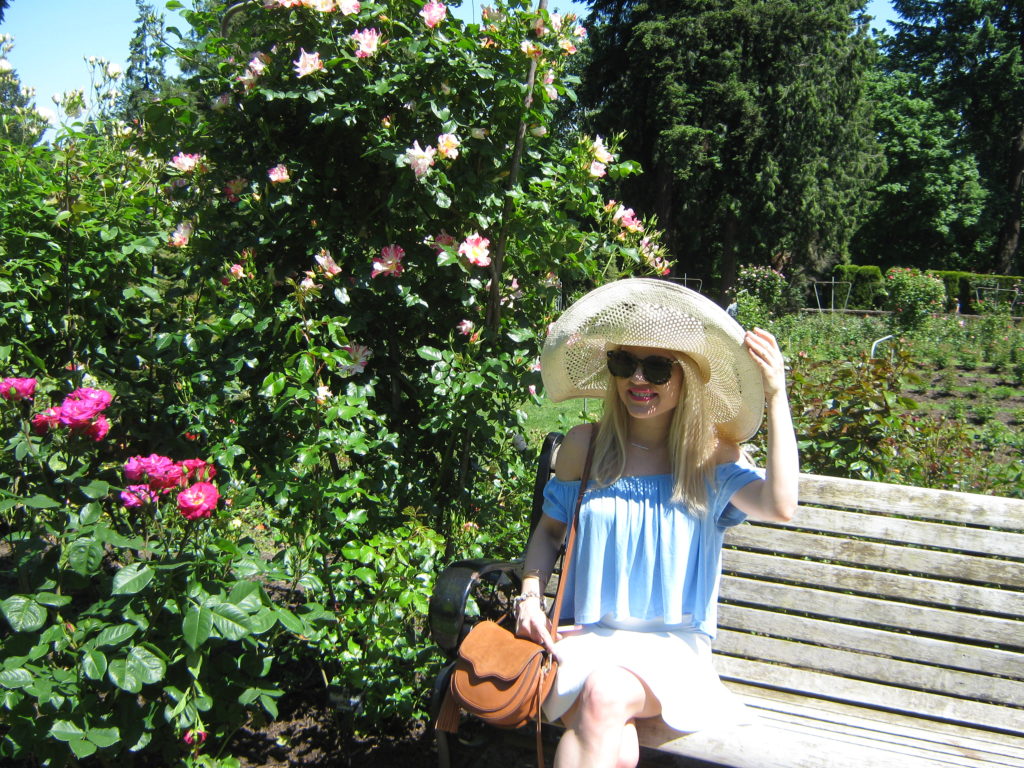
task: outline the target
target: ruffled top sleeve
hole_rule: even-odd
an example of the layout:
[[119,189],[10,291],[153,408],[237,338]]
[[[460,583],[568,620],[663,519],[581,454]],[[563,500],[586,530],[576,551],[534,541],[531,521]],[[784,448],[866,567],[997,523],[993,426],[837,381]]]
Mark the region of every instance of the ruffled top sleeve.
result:
[[[587,488],[581,508],[575,551],[567,580],[562,619],[589,625],[608,615],[617,619],[662,620],[669,626],[694,626],[713,638],[717,616],[716,607],[720,577],[722,539],[727,528],[742,523],[746,516],[729,502],[736,491],[765,474],[761,471],[736,462],[717,466],[713,487],[709,487],[708,515],[703,519],[689,513],[685,506],[672,501],[672,477],[668,475],[622,477],[607,488]],[[545,489],[543,513],[568,524],[579,488],[579,481],[565,482],[552,477]]]

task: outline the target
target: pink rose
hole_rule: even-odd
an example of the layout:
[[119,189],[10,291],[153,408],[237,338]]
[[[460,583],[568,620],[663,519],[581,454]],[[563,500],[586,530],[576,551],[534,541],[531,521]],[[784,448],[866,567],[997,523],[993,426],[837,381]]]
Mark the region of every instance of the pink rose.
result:
[[41,435],[59,426],[60,422],[60,413],[59,409],[51,407],[42,412],[34,414],[31,418],[32,429],[35,434]]
[[193,172],[200,163],[203,155],[180,152],[170,160],[170,165],[179,171],[185,173]]
[[7,400],[16,401],[33,399],[37,383],[36,378],[20,378],[8,377],[0,381],[0,397]]
[[456,327],[459,332],[464,335],[470,335],[474,329],[474,324],[469,319],[465,319],[458,323]]
[[87,387],[83,387],[75,390],[67,395],[66,400],[86,400],[98,403],[101,409],[105,409],[112,402],[113,396],[109,391]]
[[139,484],[127,486],[120,494],[123,506],[130,508],[140,507],[147,503],[155,503],[159,498],[156,492],[150,490],[147,485]]
[[207,481],[216,476],[216,470],[214,466],[201,459],[189,459],[178,462],[185,474],[186,481],[193,479]]
[[191,521],[210,517],[212,512],[217,506],[219,499],[219,493],[215,485],[208,482],[198,482],[177,494],[177,501],[179,510],[186,519]]
[[351,34],[350,37],[357,43],[358,48],[355,54],[357,58],[366,58],[374,56],[377,52],[381,35],[377,29],[362,29]]
[[100,415],[104,408],[100,401],[84,399],[74,399],[68,396],[59,408],[59,419],[61,424],[75,430],[83,430],[90,426]]
[[428,28],[433,28],[443,21],[447,12],[446,6],[436,0],[431,0],[421,8],[420,14]]
[[490,265],[491,261],[489,254],[489,240],[481,236],[476,232],[465,239],[459,248],[459,254],[465,257],[469,263],[476,266],[485,267]]
[[307,52],[303,49],[300,49],[300,56],[293,64],[297,76],[300,78],[325,69],[318,52]]
[[207,736],[207,732],[195,729],[189,729],[185,734],[183,739],[187,745],[202,745],[206,740]]
[[287,167],[282,163],[268,169],[268,178],[273,184],[282,183],[290,181],[290,175]]
[[371,277],[375,278],[380,275],[398,276],[402,274],[403,268],[401,261],[405,254],[404,250],[396,244],[392,244],[382,248],[380,256],[373,259]]
[[97,442],[103,440],[109,432],[110,426],[109,422],[104,415],[99,415],[93,422],[80,430],[83,435]]
[[148,457],[137,456],[129,459],[124,468],[126,478],[131,482],[146,482],[152,490],[167,490],[181,484],[186,472],[170,458],[151,453]]

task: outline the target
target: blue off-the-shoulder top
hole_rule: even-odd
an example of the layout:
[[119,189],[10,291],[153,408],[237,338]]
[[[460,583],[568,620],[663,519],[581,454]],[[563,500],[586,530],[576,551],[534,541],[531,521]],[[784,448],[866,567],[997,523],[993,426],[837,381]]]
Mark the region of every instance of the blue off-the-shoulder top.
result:
[[[709,488],[707,516],[703,519],[689,513],[684,505],[672,502],[672,475],[623,476],[608,487],[588,486],[581,507],[575,548],[563,600],[562,620],[588,625],[607,617],[620,621],[660,621],[672,628],[691,626],[714,638],[716,629],[722,543],[726,529],[744,521],[747,517],[729,502],[735,492],[749,483],[764,476],[764,471],[736,463],[717,465],[714,486]],[[543,513],[567,524],[579,490],[579,481],[563,481],[553,477],[545,487]]]

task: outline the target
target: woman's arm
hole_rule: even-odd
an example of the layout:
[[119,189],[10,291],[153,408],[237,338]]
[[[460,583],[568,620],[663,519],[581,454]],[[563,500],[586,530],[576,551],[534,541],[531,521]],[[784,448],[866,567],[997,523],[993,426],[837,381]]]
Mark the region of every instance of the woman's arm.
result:
[[744,343],[761,372],[767,404],[767,424],[768,434],[765,480],[749,483],[733,495],[732,503],[751,518],[774,521],[787,521],[792,519],[797,506],[799,465],[797,445],[786,389],[784,360],[775,338],[768,332],[757,328],[747,333]]
[[[545,514],[540,519],[529,541],[525,556],[522,590],[516,611],[517,625],[517,634],[540,643],[549,650],[553,650],[552,625],[541,607],[541,598],[565,536],[566,524]],[[555,473],[559,480],[567,481],[580,480],[590,440],[592,426],[588,424],[575,427],[569,431],[558,450],[555,462]]]

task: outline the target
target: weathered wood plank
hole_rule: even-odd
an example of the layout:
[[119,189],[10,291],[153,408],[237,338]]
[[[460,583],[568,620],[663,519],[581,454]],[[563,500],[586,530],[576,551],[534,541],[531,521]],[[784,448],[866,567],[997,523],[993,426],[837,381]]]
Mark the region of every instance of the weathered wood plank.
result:
[[[715,647],[720,653],[778,663],[804,670],[819,671],[845,678],[874,681],[914,690],[919,690],[1005,705],[1024,704],[1024,682],[878,656],[863,652],[837,649],[722,629],[715,640]],[[841,688],[842,682],[837,680],[837,686]]]
[[866,568],[894,570],[982,584],[994,584],[1024,589],[1024,568],[1020,562],[987,559],[976,556],[899,546],[875,542],[796,531],[773,527],[736,526],[727,535],[727,545],[855,565]]
[[1024,709],[966,700],[948,696],[847,678],[720,654],[715,655],[716,668],[724,679],[773,687],[814,697],[820,697],[853,704],[907,714],[946,720],[950,722],[981,726],[1024,736]]
[[890,732],[896,736],[937,743],[943,748],[977,754],[993,755],[1024,762],[1024,738],[1002,733],[880,710],[869,709],[826,699],[816,699],[786,692],[729,681],[725,684],[746,703],[761,712],[768,711],[799,715],[811,719],[825,719],[862,725],[869,730]]
[[726,574],[722,577],[720,596],[723,603],[736,602],[767,606],[768,610],[779,609],[885,627],[895,627],[919,633],[1024,650],[1024,620],[997,618],[858,595],[853,595],[741,577]]
[[723,629],[763,633],[778,638],[871,654],[923,664],[952,668],[979,674],[1024,680],[1024,653],[988,648],[881,630],[731,605],[720,605],[718,626]]
[[[989,557],[1003,557],[1020,560],[1024,559],[1024,533],[1014,533],[939,522],[927,522],[867,513],[805,506],[800,505],[793,521],[785,526],[826,533],[881,540],[889,543],[910,544]],[[750,523],[756,527],[767,527],[778,524]]]
[[801,474],[799,498],[803,503],[854,509],[861,509],[885,515],[909,515],[927,519],[959,522],[1014,531],[1024,530],[1024,500],[948,491],[805,474]]
[[912,576],[784,557],[727,548],[723,555],[723,568],[727,573],[771,579],[842,591],[849,591],[871,596],[889,596],[922,604],[1002,615],[1016,619],[1024,616],[1024,593],[939,581]]

